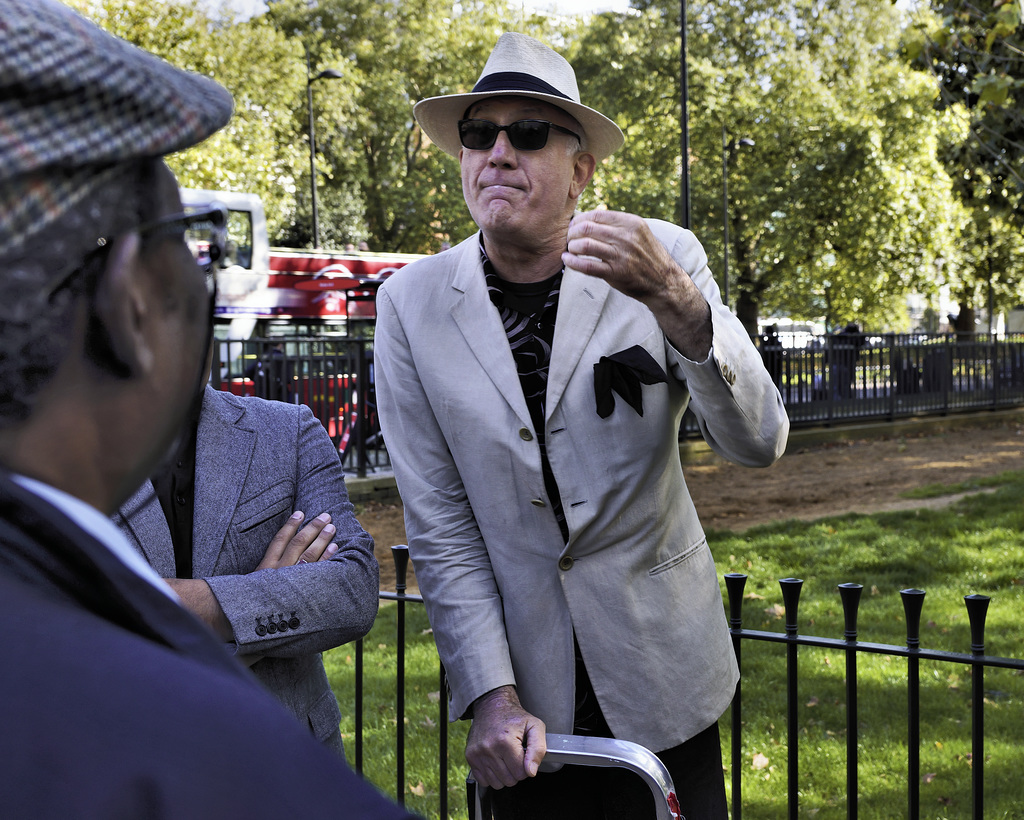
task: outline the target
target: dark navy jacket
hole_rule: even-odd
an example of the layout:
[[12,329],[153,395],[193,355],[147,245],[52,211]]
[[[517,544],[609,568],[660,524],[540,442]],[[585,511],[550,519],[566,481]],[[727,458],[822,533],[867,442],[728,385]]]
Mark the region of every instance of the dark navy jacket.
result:
[[54,507],[14,483],[0,471],[0,611],[3,622],[0,670],[0,816],[14,820],[56,818],[275,818],[294,816],[333,818],[409,818],[413,816],[386,799],[310,736],[189,613],[122,564],[110,551]]

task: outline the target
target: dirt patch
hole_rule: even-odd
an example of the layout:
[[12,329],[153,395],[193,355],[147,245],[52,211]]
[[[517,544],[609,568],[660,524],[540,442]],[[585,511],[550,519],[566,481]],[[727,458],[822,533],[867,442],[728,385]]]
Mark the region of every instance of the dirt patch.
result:
[[[951,484],[1024,468],[1024,423],[961,428],[944,433],[849,441],[805,447],[794,446],[772,467],[761,469],[744,468],[714,457],[684,467],[686,481],[705,529],[739,530],[782,519],[811,520],[827,516],[941,506],[963,496],[946,496],[923,500],[910,500],[899,497],[908,490],[932,484]],[[376,540],[382,589],[393,590],[396,579],[390,546],[406,543],[401,504],[369,503],[360,511],[360,522]],[[411,566],[408,580],[410,591],[416,590]]]

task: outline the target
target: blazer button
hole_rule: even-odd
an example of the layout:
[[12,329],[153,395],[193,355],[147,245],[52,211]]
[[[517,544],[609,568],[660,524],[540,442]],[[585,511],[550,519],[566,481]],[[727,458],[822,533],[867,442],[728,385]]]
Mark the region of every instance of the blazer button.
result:
[[267,627],[262,624],[258,624],[255,629],[256,634],[261,637],[267,635]]
[[525,441],[529,441],[533,440],[533,435],[528,428],[522,427],[524,428],[520,428],[519,433],[520,437]]
[[568,571],[573,567],[574,563],[573,557],[569,555],[565,555],[560,558],[558,564],[559,568],[564,571]]
[[289,619],[288,624],[290,628],[294,630],[298,628],[300,624],[300,619],[293,614],[291,618]]
[[536,507],[542,508],[546,506],[545,500],[539,498],[531,499],[531,504]]

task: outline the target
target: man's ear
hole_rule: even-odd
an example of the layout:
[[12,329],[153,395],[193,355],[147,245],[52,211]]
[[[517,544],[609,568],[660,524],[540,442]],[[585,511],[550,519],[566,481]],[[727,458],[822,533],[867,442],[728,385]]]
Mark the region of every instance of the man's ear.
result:
[[155,356],[146,334],[146,327],[151,311],[147,296],[140,253],[141,241],[137,235],[130,234],[115,239],[97,284],[89,325],[87,351],[94,362],[120,378],[132,378],[146,372],[152,367]]
[[570,195],[574,200],[578,199],[595,173],[596,167],[596,160],[594,156],[587,152],[582,152],[577,154],[573,170],[573,177],[570,189]]

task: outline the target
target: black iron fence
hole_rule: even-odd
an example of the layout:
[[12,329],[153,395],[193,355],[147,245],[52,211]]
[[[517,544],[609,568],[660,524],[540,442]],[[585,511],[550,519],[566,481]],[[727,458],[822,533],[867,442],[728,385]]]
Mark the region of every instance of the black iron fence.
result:
[[306,404],[321,422],[337,447],[346,470],[364,478],[369,471],[390,468],[377,417],[373,375],[372,340],[331,336],[316,337],[299,337],[254,338],[246,340],[217,340],[214,349],[214,364],[210,379],[213,386],[237,394]]
[[[866,653],[905,659],[906,668],[901,682],[891,681],[894,720],[902,709],[907,723],[907,751],[904,806],[892,806],[890,816],[919,820],[923,816],[921,802],[922,697],[921,662],[928,661],[971,668],[970,712],[962,718],[970,723],[971,743],[970,786],[972,820],[985,818],[985,743],[986,669],[1008,669],[1024,676],[1024,660],[988,655],[985,650],[985,627],[990,597],[969,594],[964,598],[970,625],[970,646],[962,652],[941,651],[922,646],[920,626],[926,591],[906,588],[900,592],[905,614],[906,642],[902,645],[867,642],[859,639],[857,622],[862,586],[844,582],[838,589],[845,617],[842,637],[820,637],[800,633],[798,614],[803,580],[788,577],[780,582],[785,615],[784,633],[743,628],[742,609],[747,575],[731,573],[724,576],[728,601],[729,624],[738,661],[743,665],[743,643],[748,640],[778,645],[785,658],[787,812],[790,819],[799,817],[801,789],[800,652],[802,647],[834,649],[845,656],[846,818],[857,819],[860,789],[859,749],[863,741],[858,710],[858,658]],[[397,601],[396,644],[394,795],[404,804],[406,793],[406,693],[405,689],[406,607],[422,605],[422,596],[406,593],[407,547],[393,547],[397,580],[395,592],[381,591],[381,601]],[[449,780],[464,780],[467,772],[461,756],[449,759],[447,700],[442,693],[437,709],[438,818],[465,817],[466,803],[453,808],[449,800]],[[741,774],[745,769],[742,678],[728,716],[731,734],[731,818],[742,820],[744,805]],[[363,642],[356,646],[354,764],[358,771],[364,771]],[[438,661],[438,692],[445,693],[444,669]],[[942,742],[943,738],[928,737],[927,743]]]
[[[792,346],[793,339],[785,336],[758,339],[758,346],[766,366],[780,390],[793,427],[836,425],[1018,406],[1024,404],[1024,335],[1005,336],[936,334],[839,334],[812,338],[800,347]],[[700,436],[693,418],[689,413],[684,425],[684,436]]]
[[[859,335],[854,339],[837,334],[812,338],[802,347],[785,346],[786,338],[758,341],[765,364],[780,390],[794,428],[835,426],[912,417],[1024,406],[1024,336],[995,337],[913,334]],[[297,336],[243,340],[220,340],[216,346],[213,386],[243,395],[254,395],[307,404],[332,436],[347,469],[364,478],[368,471],[391,469],[377,417],[374,388],[372,339],[323,336]],[[680,432],[681,440],[701,437],[694,416],[687,411]]]
[[[783,644],[786,656],[787,786],[788,817],[793,820],[799,816],[800,787],[799,772],[800,727],[799,720],[799,647],[833,648],[845,654],[846,754],[846,817],[853,820],[858,816],[859,775],[858,658],[863,652],[906,658],[907,771],[905,812],[894,808],[892,815],[916,820],[921,817],[921,661],[928,660],[971,667],[970,723],[971,745],[971,819],[984,819],[985,731],[985,668],[1006,668],[1024,673],[1024,660],[986,655],[985,650],[985,626],[990,597],[970,594],[964,598],[970,624],[970,651],[960,653],[928,649],[921,645],[920,630],[925,591],[918,589],[901,590],[906,626],[906,643],[902,646],[859,641],[857,623],[862,586],[855,583],[840,584],[839,589],[844,615],[843,638],[826,638],[799,634],[798,607],[803,581],[792,577],[780,580],[785,613],[785,633],[775,633],[742,628],[742,600],[747,575],[731,573],[724,576],[728,595],[729,623],[737,659],[742,663],[742,644],[745,639]],[[742,677],[731,706],[732,750],[732,820],[742,820],[742,783]]]

